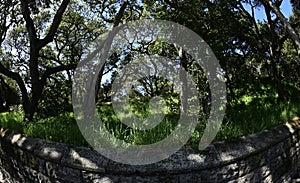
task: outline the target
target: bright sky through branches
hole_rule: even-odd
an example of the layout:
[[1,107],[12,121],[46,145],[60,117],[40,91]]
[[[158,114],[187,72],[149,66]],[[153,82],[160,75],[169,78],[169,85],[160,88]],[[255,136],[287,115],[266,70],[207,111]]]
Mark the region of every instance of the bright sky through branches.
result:
[[[290,2],[290,0],[283,0],[282,5],[281,4],[280,9],[286,18],[288,18],[293,14],[292,10],[292,6]],[[265,12],[263,7],[261,7],[256,9],[255,10],[255,14],[256,20],[257,20],[261,21],[266,20]],[[244,4],[247,11],[251,12],[251,7],[248,5]]]

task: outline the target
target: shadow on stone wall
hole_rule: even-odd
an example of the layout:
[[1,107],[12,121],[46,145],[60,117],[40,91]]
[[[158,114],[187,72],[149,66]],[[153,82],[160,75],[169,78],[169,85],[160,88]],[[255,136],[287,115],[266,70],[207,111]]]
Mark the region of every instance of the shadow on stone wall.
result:
[[290,182],[292,176],[296,174],[299,169],[299,153],[300,131],[297,123],[290,123],[276,127],[271,130],[236,139],[226,142],[217,142],[211,145],[205,150],[200,152],[196,150],[184,148],[178,151],[169,158],[154,164],[139,166],[135,166],[117,163],[104,157],[97,152],[90,148],[84,147],[80,147],[28,137],[13,131],[1,129],[0,145],[0,180],[11,182],[279,182]]

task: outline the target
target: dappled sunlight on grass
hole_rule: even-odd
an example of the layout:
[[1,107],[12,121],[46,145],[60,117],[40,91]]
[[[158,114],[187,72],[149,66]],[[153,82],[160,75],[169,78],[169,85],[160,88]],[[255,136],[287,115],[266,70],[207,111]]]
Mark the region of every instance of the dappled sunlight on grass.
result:
[[29,122],[23,123],[23,113],[19,112],[11,112],[9,113],[1,113],[0,124],[2,127],[12,129],[25,134],[29,136],[34,137],[41,138],[54,141],[80,145],[87,145],[79,130],[75,120],[73,113],[64,113],[55,117],[50,117],[45,119],[41,119],[33,122]]
[[[218,134],[216,140],[224,140],[233,138],[241,136],[258,132],[267,129],[269,129],[275,126],[283,123],[291,119],[296,116],[300,114],[300,99],[295,98],[291,101],[285,103],[281,102],[275,102],[270,98],[263,97],[262,99],[258,100],[254,100],[250,102],[246,105],[240,104],[236,104],[232,106],[228,106],[225,118],[222,125],[221,129]],[[273,99],[277,97],[275,96]]]
[[[227,105],[226,114],[220,130],[217,135],[214,141],[226,140],[255,133],[263,130],[268,129],[285,122],[300,114],[300,104],[299,91],[290,87],[287,92],[290,96],[291,100],[284,103],[277,100],[278,96],[273,92],[269,93],[269,97],[264,91],[261,95],[256,94],[253,96],[244,95],[239,98],[238,101],[232,102]],[[69,112],[63,113],[57,116],[44,119],[40,119],[33,122],[22,123],[23,116],[23,112],[6,112],[0,114],[0,126],[6,128],[13,129],[31,136],[61,142],[85,146],[89,144],[84,139],[78,127],[73,113]],[[117,116],[114,111],[111,103],[103,103],[97,107],[98,114],[108,131],[118,139],[124,140],[125,142],[138,145],[143,144],[149,144],[157,142],[169,136],[177,125],[180,117],[176,103],[174,112],[168,108],[165,116],[161,122],[155,127],[148,130],[138,130],[121,123],[121,119],[127,115]],[[200,112],[201,118],[187,145],[192,147],[197,148],[206,126],[205,115]],[[141,102],[133,103],[130,107],[134,114],[141,118],[149,117],[149,102]]]

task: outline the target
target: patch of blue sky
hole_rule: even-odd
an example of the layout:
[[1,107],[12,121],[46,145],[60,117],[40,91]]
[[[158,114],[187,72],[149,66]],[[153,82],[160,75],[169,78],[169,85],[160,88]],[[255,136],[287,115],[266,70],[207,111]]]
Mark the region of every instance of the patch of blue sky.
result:
[[[291,2],[290,4],[290,0],[283,0],[282,5],[281,4],[280,9],[285,17],[288,18],[293,14]],[[266,18],[265,11],[263,7],[259,7],[255,9],[255,16],[256,20],[261,22],[266,20]],[[246,4],[244,4],[245,9],[251,13],[251,6],[250,6]]]

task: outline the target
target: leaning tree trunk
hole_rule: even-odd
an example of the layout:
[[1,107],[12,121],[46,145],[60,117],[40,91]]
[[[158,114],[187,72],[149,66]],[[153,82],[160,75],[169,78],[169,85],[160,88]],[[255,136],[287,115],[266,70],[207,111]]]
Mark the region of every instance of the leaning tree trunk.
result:
[[[280,102],[281,101],[286,101],[286,97],[284,92],[280,75],[277,67],[277,62],[275,61],[278,61],[280,57],[280,49],[281,45],[278,44],[277,39],[278,41],[278,36],[276,32],[275,31],[275,26],[276,22],[273,21],[271,17],[271,10],[277,9],[279,13],[281,13],[278,9],[276,5],[275,6],[272,2],[268,5],[269,4],[264,4],[265,8],[265,10],[268,22],[268,26],[270,30],[271,42],[270,40],[269,47],[269,51],[270,55],[269,58],[271,62],[271,66],[273,74],[275,81],[276,86]],[[299,46],[299,50],[300,52],[300,48]]]
[[284,16],[277,6],[270,0],[261,0],[261,2],[270,7],[279,19],[286,29],[290,37],[294,43],[295,46],[297,50],[298,55],[300,55],[300,41],[299,37],[288,21]]

